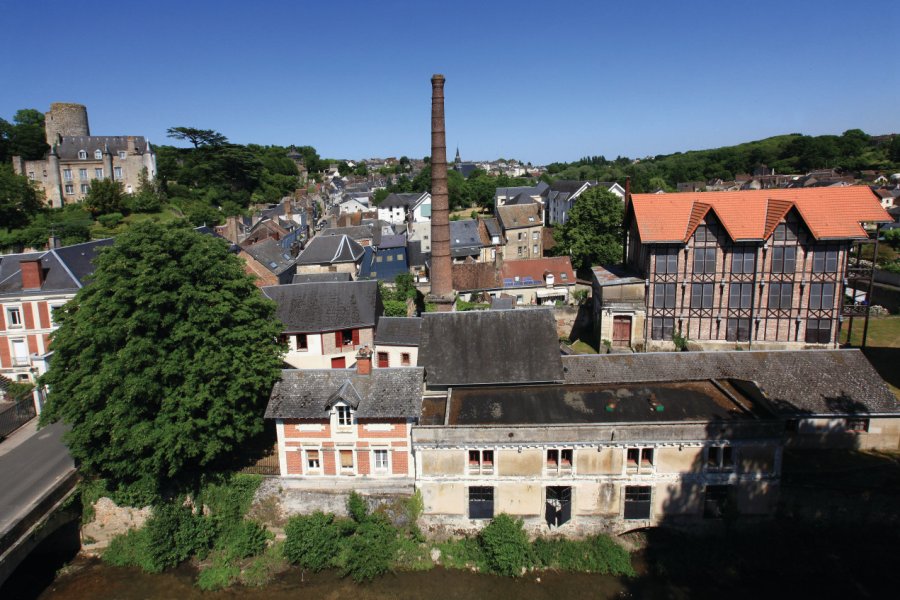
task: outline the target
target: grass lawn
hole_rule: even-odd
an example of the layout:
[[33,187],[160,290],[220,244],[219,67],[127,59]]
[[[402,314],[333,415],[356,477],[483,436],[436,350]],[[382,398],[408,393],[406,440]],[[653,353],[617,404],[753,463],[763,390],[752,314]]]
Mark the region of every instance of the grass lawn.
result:
[[[900,316],[890,316],[886,317],[874,317],[870,319],[866,347],[863,351],[873,366],[888,383],[895,395],[900,399]],[[855,319],[850,342],[852,346],[860,346],[864,324],[864,319]],[[850,321],[844,321],[841,342],[846,343],[846,332]]]
[[579,354],[596,354],[599,352],[597,350],[587,343],[581,340],[577,340],[569,345]]
[[91,234],[93,239],[99,239],[117,235],[123,232],[130,226],[141,222],[152,221],[164,224],[173,222],[184,217],[179,210],[173,207],[165,206],[161,212],[155,213],[133,213],[124,218],[116,227],[110,228],[105,227],[96,221],[91,228]]

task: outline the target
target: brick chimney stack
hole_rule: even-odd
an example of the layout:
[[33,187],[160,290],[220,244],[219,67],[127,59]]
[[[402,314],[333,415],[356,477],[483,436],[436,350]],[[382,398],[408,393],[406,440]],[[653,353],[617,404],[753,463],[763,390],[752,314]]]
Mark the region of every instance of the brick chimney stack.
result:
[[356,357],[357,361],[356,365],[357,367],[357,373],[360,375],[370,375],[372,368],[372,352],[367,346],[363,346],[358,352]]
[[24,260],[20,261],[20,267],[23,290],[37,290],[41,289],[44,279],[44,274],[40,258],[32,260]]
[[431,167],[432,207],[431,230],[432,241],[431,296],[448,298],[452,293],[449,216],[449,199],[447,177],[446,146],[444,109],[444,89],[445,77],[436,73],[432,78],[432,136]]

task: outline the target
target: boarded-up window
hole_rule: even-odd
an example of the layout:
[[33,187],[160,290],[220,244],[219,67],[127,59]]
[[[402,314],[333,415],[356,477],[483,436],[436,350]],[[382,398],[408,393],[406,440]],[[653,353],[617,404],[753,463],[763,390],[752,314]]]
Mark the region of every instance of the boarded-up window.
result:
[[340,450],[340,462],[342,470],[353,470],[353,450]]
[[356,346],[360,344],[360,333],[358,329],[355,329],[351,330],[351,340],[353,345]]
[[337,357],[331,359],[331,369],[342,369],[346,368],[346,357]]
[[380,368],[389,368],[389,357],[387,352],[378,352],[377,361],[377,366]]

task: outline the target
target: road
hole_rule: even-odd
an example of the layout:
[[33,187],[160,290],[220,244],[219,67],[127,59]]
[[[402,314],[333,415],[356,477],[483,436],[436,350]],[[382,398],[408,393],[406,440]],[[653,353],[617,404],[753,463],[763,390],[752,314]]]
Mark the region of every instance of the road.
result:
[[67,476],[74,470],[74,463],[61,439],[65,429],[62,424],[54,424],[35,433],[28,439],[9,452],[0,456],[0,535],[4,534],[13,526],[61,479]]

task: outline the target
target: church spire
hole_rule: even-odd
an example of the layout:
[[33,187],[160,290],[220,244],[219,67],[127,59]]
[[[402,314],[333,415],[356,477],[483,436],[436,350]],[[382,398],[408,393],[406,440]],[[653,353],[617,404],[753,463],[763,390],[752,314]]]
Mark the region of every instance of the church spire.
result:
[[458,146],[457,145],[456,152],[456,153],[454,161],[456,164],[461,163],[461,160]]

